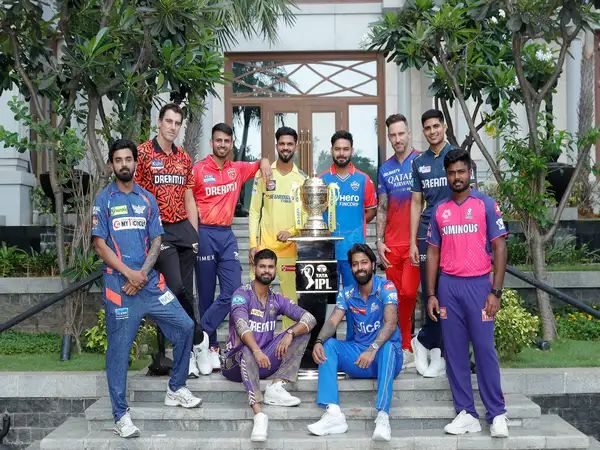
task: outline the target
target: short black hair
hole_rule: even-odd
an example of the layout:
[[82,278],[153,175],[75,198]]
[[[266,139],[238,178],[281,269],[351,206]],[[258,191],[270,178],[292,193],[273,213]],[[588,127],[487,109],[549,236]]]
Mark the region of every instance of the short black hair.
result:
[[472,165],[472,161],[469,153],[467,150],[460,148],[454,148],[447,153],[444,159],[444,168],[447,170],[450,165],[459,161],[463,161],[467,166],[470,170]]
[[278,141],[281,136],[289,136],[293,137],[295,143],[296,142],[297,144],[298,139],[298,135],[296,131],[293,128],[285,126],[281,126],[275,133],[276,141]]
[[425,121],[426,121],[430,119],[438,119],[442,124],[446,122],[445,121],[443,113],[439,110],[435,109],[429,109],[423,113],[421,119],[422,125],[424,125]]
[[183,120],[184,114],[182,108],[178,105],[174,103],[168,103],[161,107],[161,108],[159,112],[159,119],[162,120],[166,112],[166,111],[170,110],[181,115],[181,116]]
[[216,123],[218,124],[214,125],[211,131],[211,138],[214,136],[215,132],[219,131],[224,133],[231,137],[233,137],[233,129],[228,124],[224,123]]
[[402,114],[393,114],[389,116],[388,117],[385,122],[387,128],[388,128],[393,124],[399,122],[403,122],[408,126],[407,118]]
[[117,139],[110,145],[108,155],[108,162],[112,163],[114,154],[116,151],[124,149],[130,149],[132,153],[134,159],[137,163],[138,155],[137,146],[133,141],[125,139]]
[[338,130],[332,135],[331,140],[331,145],[333,146],[335,142],[339,139],[345,139],[349,141],[350,141],[352,147],[353,145],[353,137],[351,133],[346,130]]
[[257,265],[259,260],[270,259],[274,260],[276,265],[277,261],[277,257],[276,254],[270,249],[266,248],[257,252],[254,256],[254,265]]
[[352,259],[353,255],[359,253],[363,253],[367,255],[371,262],[375,264],[377,260],[375,255],[373,251],[368,244],[360,243],[355,243],[347,252],[348,261],[352,264]]

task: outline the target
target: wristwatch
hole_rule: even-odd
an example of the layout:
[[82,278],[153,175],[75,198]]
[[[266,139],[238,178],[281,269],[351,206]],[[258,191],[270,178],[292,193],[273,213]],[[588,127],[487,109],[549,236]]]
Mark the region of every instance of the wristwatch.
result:
[[502,289],[498,289],[492,288],[490,292],[496,297],[499,299],[501,299],[503,291]]
[[292,335],[290,336],[295,337],[294,333],[292,329],[293,328],[290,328],[286,330],[286,333]]
[[380,348],[379,344],[378,344],[375,342],[374,342],[369,346],[376,351]]

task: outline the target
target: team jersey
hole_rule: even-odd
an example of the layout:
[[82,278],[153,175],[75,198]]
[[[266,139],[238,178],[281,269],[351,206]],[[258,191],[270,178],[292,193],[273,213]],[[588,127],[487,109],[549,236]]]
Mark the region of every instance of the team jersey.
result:
[[[323,180],[325,184],[336,183],[340,189],[340,195],[336,207],[336,228],[332,235],[345,238],[336,242],[336,259],[341,260],[348,260],[347,253],[354,243],[364,243],[366,238],[366,231],[365,210],[377,207],[377,199],[373,182],[367,174],[355,168],[352,163],[348,163],[349,173],[344,179],[337,174],[336,165],[332,164],[329,170],[319,175]],[[324,216],[327,221],[327,211]]]
[[246,321],[259,347],[264,348],[273,340],[278,316],[284,315],[295,321],[299,321],[306,311],[302,308],[292,303],[285,297],[269,288],[266,302],[264,306],[258,299],[252,287],[252,282],[235,289],[232,298],[229,325],[229,334],[226,350],[236,352],[243,343],[237,333],[235,324],[240,320]]
[[378,172],[378,194],[386,194],[388,203],[387,210],[387,220],[384,235],[384,242],[388,247],[403,246],[409,245],[410,239],[410,218],[411,202],[412,170],[412,162],[420,154],[413,149],[403,162],[399,162],[395,155],[388,159],[380,168]]
[[187,219],[187,214],[185,206],[185,191],[193,187],[194,183],[192,172],[192,161],[189,155],[180,147],[172,145],[172,153],[168,155],[162,150],[156,138],[154,138],[138,146],[138,158],[134,181],[155,196],[158,204],[162,221],[166,223],[174,223]]
[[292,241],[282,242],[277,240],[277,234],[285,229],[295,236],[296,232],[294,221],[294,208],[292,190],[301,186],[306,178],[305,174],[294,165],[292,170],[283,176],[277,169],[276,161],[272,165],[272,177],[267,184],[259,171],[255,175],[249,214],[249,231],[250,248],[257,247],[261,249],[268,248],[274,251],[278,257],[296,257],[296,244]]
[[[337,296],[336,307],[346,312],[347,320],[352,319],[354,331],[354,342],[367,346],[375,341],[384,322],[384,307],[389,304],[398,305],[398,300],[397,291],[393,283],[377,275],[373,275],[373,284],[371,293],[366,301],[361,297],[359,289],[356,285],[347,288],[343,288]],[[396,323],[394,332],[389,339],[390,342],[400,342],[401,337]]]
[[446,172],[444,166],[444,158],[449,151],[455,148],[448,143],[446,143],[437,156],[430,148],[419,155],[413,160],[412,169],[412,184],[411,191],[421,193],[425,202],[425,207],[422,212],[417,235],[417,239],[425,239],[433,207],[443,199],[450,196],[451,192],[447,184]]
[[[93,210],[91,234],[104,240],[122,262],[133,270],[140,270],[144,262],[152,240],[163,233],[158,206],[154,196],[134,182],[132,193],[124,193],[119,190],[117,184],[113,182],[104,188],[95,199]],[[104,264],[104,272],[110,274],[114,270]]]
[[438,204],[433,211],[428,233],[427,243],[440,248],[440,270],[449,275],[465,277],[480,276],[491,272],[491,241],[507,234],[500,210],[497,204],[493,199],[478,191],[471,189],[468,197],[461,204],[457,204],[453,199],[448,199]]
[[241,189],[244,183],[252,178],[259,168],[260,161],[248,162],[226,160],[222,168],[215,162],[211,154],[193,166],[194,186],[193,191],[199,214],[200,223],[206,225],[231,226],[233,220],[235,209]]

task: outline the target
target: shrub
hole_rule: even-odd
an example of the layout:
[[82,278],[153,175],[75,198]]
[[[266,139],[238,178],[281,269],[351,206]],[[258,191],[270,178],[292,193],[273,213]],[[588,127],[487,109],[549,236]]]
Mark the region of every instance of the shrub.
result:
[[495,343],[499,358],[505,360],[514,358],[524,347],[531,345],[537,333],[539,326],[539,318],[531,314],[524,308],[522,300],[515,290],[510,289],[506,289],[502,297],[502,306],[495,318]]
[[43,333],[37,334],[12,331],[7,331],[0,334],[0,354],[12,355],[13,354],[23,354],[60,353],[61,345],[61,338],[58,334],[52,333]]
[[57,252],[54,250],[50,250],[42,252],[37,252],[32,249],[29,253],[15,246],[8,246],[3,242],[0,248],[0,277],[23,276],[53,276],[58,274]]
[[[565,338],[577,340],[600,340],[600,320],[595,319],[593,316],[584,312],[575,310],[574,312],[570,312],[566,311],[562,313],[556,314],[557,333],[561,338]],[[594,306],[594,309],[600,309],[598,306]]]

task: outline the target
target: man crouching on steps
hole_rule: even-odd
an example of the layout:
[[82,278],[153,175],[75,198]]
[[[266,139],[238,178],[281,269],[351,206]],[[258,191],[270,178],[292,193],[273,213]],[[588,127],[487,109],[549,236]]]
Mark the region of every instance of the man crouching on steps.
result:
[[[310,336],[310,332],[317,322],[311,314],[281,295],[272,291],[269,286],[275,277],[277,258],[274,252],[268,248],[255,253],[254,260],[255,281],[237,289],[233,295],[229,323],[229,337],[221,373],[229,380],[243,383],[248,395],[249,403],[255,414],[251,440],[255,442],[265,441],[267,437],[268,418],[262,411],[261,403],[263,399],[260,390],[259,379],[269,379],[273,381],[265,390],[264,403],[279,406],[297,406],[301,399],[292,396],[284,388],[285,382],[296,382],[299,366]],[[298,322],[294,325],[275,337],[274,333],[279,315],[286,316]]]
[[[391,432],[389,414],[393,391],[393,383],[396,376],[400,373],[403,363],[401,339],[397,323],[397,292],[393,283],[374,274],[376,262],[375,254],[367,244],[354,244],[348,252],[348,260],[357,285],[344,287],[338,295],[335,309],[321,330],[313,348],[313,359],[319,366],[317,404],[328,409],[319,421],[307,426],[310,432],[319,436],[331,434],[345,433],[348,428],[344,414],[340,411],[337,376],[338,370],[344,371],[352,378],[377,378],[377,397],[375,406],[378,411],[372,438],[377,441],[391,441]],[[354,324],[354,338],[349,341],[342,341],[332,338],[344,315]]]
[[116,179],[101,191],[96,198],[93,210],[91,233],[95,250],[104,263],[103,272],[103,294],[108,342],[106,357],[106,372],[115,425],[114,432],[122,438],[138,437],[141,431],[132,423],[127,402],[127,374],[130,350],[143,317],[148,316],[155,322],[173,345],[173,368],[165,399],[165,405],[194,408],[202,402],[190,392],[186,385],[194,324],[171,291],[167,288],[164,278],[153,268],[160,251],[163,230],[155,197],[132,181],[138,158],[137,147],[133,142],[126,140],[117,140],[109,148],[108,159]]

